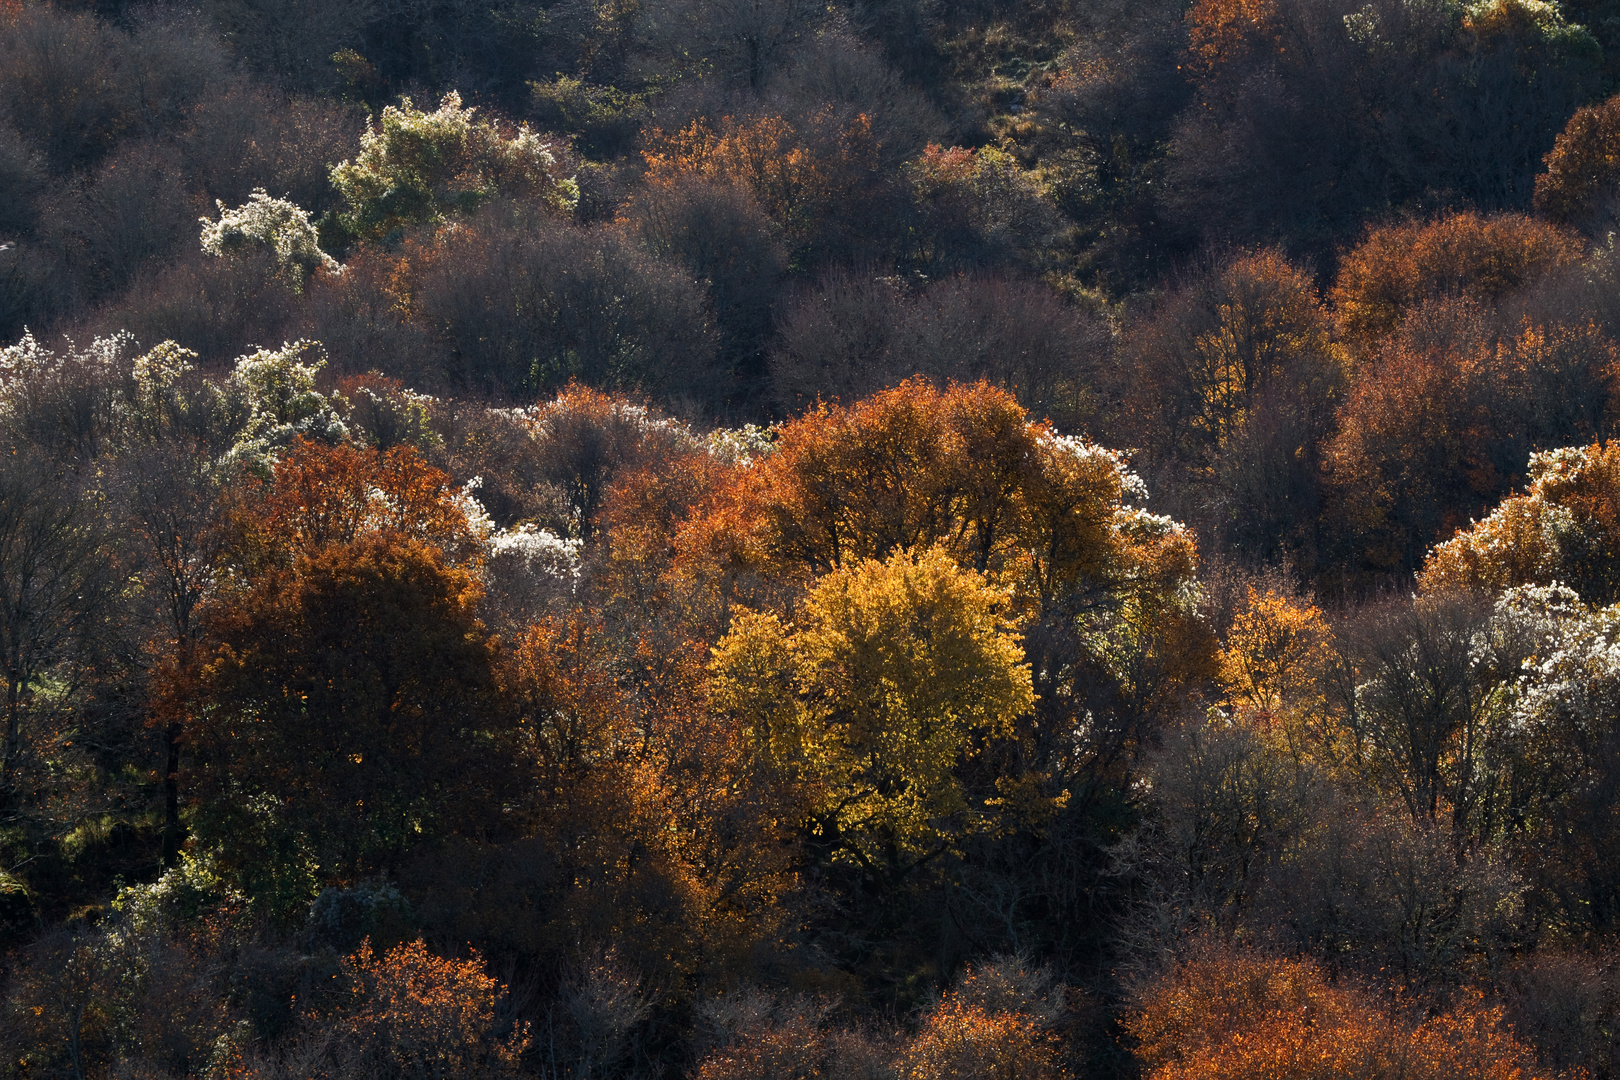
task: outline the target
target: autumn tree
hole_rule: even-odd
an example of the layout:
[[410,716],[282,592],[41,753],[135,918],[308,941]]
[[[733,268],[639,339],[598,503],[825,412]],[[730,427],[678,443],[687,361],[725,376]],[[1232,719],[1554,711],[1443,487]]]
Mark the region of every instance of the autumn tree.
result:
[[867,218],[858,222],[849,217],[850,208],[886,202],[878,148],[866,115],[847,117],[828,107],[796,122],[782,116],[722,117],[717,124],[698,119],[676,132],[651,131],[644,154],[649,185],[673,186],[682,178],[694,176],[745,187],[795,247],[820,254],[839,253],[846,256],[869,251],[872,238]]
[[527,1023],[517,1020],[507,1031],[497,1011],[507,989],[487,974],[476,950],[466,959],[437,958],[419,938],[378,955],[367,940],[358,952],[343,959],[343,974],[354,1000],[336,1019],[335,1057],[343,1074],[370,1073],[432,1077],[475,1074],[492,1077],[517,1076],[519,1061],[531,1038]]
[[270,482],[256,486],[247,483],[236,489],[233,511],[238,532],[233,556],[251,568],[289,565],[301,555],[313,554],[328,546],[390,536],[420,542],[457,555],[467,555],[473,538],[465,508],[447,474],[425,462],[412,446],[400,446],[381,452],[344,445],[328,446],[297,438],[274,466]]
[[259,576],[251,588],[220,606],[211,619],[210,652],[200,676],[204,707],[193,741],[200,805],[196,818],[197,833],[260,902],[279,912],[305,898],[316,883],[351,880],[395,863],[417,840],[475,820],[482,799],[491,798],[489,756],[501,753],[482,713],[491,678],[492,647],[475,618],[477,584],[466,572],[445,566],[441,553],[413,540],[370,537],[325,546]]
[[[491,938],[525,950],[577,960],[574,948],[611,948],[623,964],[652,978],[727,979],[744,969],[751,950],[766,949],[780,925],[798,854],[792,831],[798,805],[781,780],[759,765],[741,728],[701,708],[701,647],[678,638],[654,641],[668,653],[623,642],[612,625],[581,613],[537,624],[512,643],[497,667],[502,702],[521,732],[533,783],[516,811],[525,825],[522,834],[494,845],[465,841],[438,849],[410,871],[412,881],[439,880],[441,861],[488,860],[488,885],[463,901]],[[459,896],[466,883],[443,883],[437,889]]]
[[956,986],[945,992],[924,1019],[919,1032],[902,1051],[897,1063],[899,1075],[907,1080],[963,1080],[978,1076],[989,1080],[1059,1080],[1068,1074],[1062,1062],[1061,1043],[1053,1031],[1064,1019],[1065,994],[1063,986],[1052,986],[1050,972],[1036,970],[1017,957],[997,956],[964,971]]
[[1143,491],[1118,454],[1030,422],[1011,395],[982,383],[939,390],[915,380],[848,406],[825,406],[781,427],[772,455],[753,462],[707,500],[677,534],[677,570],[737,591],[801,581],[852,563],[941,545],[957,562],[1010,585],[1015,609],[1026,619],[1045,739],[1067,729],[1064,717],[1092,711],[1093,751],[1116,767],[1148,715],[1185,692],[1206,661],[1198,627],[1180,598],[1197,560],[1191,537],[1178,524],[1127,505]]
[[1620,175],[1620,97],[1612,97],[1603,102],[1578,109],[1570,118],[1545,158],[1546,171],[1536,179],[1535,205],[1556,222],[1568,226],[1592,228],[1611,214],[1617,175]]
[[1320,609],[1313,603],[1288,598],[1268,588],[1262,592],[1249,585],[1243,607],[1238,611],[1218,658],[1220,680],[1227,691],[1230,703],[1263,737],[1299,760],[1331,765],[1343,741],[1329,700],[1337,659],[1335,638]]
[[203,844],[274,913],[284,913],[320,883],[346,882],[396,863],[413,844],[456,826],[476,828],[477,808],[499,797],[504,771],[482,757],[500,759],[498,719],[488,712],[495,648],[477,618],[478,579],[454,558],[475,562],[467,510],[443,473],[424,465],[407,446],[383,453],[299,442],[260,492],[251,492],[235,509],[241,538],[231,552],[238,577],[209,610],[195,670],[175,673],[195,680],[196,829]]
[[1342,330],[1352,337],[1370,343],[1392,330],[1425,300],[1446,296],[1466,297],[1487,305],[1534,281],[1539,276],[1575,262],[1582,253],[1576,239],[1556,227],[1519,214],[1484,216],[1471,212],[1457,212],[1428,223],[1397,224],[1373,229],[1343,258],[1331,294]]
[[1620,600],[1620,568],[1615,565],[1618,478],[1620,474],[1620,446],[1612,442],[1534,454],[1529,462],[1530,486],[1525,493],[1508,497],[1486,517],[1435,548],[1425,561],[1419,581],[1426,592],[1473,588],[1499,592],[1516,585],[1563,583],[1572,587],[1589,603],[1606,604]]
[[1308,274],[1271,249],[1239,256],[1194,276],[1152,314],[1130,329],[1114,372],[1132,438],[1145,446],[1151,478],[1178,512],[1199,524],[1214,541],[1261,560],[1287,556],[1310,561],[1317,551],[1322,451],[1331,431],[1333,412],[1348,383],[1342,351],[1331,341],[1331,325]]
[[1613,423],[1615,345],[1595,326],[1523,324],[1516,333],[1497,333],[1486,313],[1459,301],[1440,301],[1422,307],[1380,348],[1339,409],[1339,429],[1327,450],[1328,483],[1358,562],[1378,569],[1416,568],[1425,549],[1484,512],[1520,480],[1529,453],[1603,436]]
[[971,571],[962,570],[940,549],[913,554],[906,551],[836,569],[816,582],[791,628],[770,614],[740,615],[714,652],[712,692],[718,707],[737,716],[765,757],[804,785],[809,803],[811,842],[836,860],[851,860],[887,890],[917,866],[953,847],[962,835],[995,826],[997,798],[986,791],[970,796],[962,787],[957,768],[979,743],[1012,734],[1012,722],[1035,702],[1018,639],[1004,622],[1007,597]]
[[1137,1055],[1152,1080],[1203,1077],[1237,1080],[1274,1076],[1317,1078],[1394,1075],[1428,1078],[1467,1076],[1490,1080],[1516,1080],[1537,1075],[1532,1052],[1507,1029],[1500,1007],[1486,1007],[1476,995],[1465,995],[1453,1009],[1422,1020],[1389,1015],[1371,995],[1333,984],[1314,962],[1266,955],[1204,941],[1188,957],[1173,964],[1147,985],[1126,1025],[1138,1042]]

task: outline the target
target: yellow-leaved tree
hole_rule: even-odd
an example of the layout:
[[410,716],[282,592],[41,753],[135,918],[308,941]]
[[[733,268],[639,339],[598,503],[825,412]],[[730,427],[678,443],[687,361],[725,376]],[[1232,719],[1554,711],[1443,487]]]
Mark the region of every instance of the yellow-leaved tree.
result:
[[1328,764],[1336,758],[1336,744],[1341,735],[1327,696],[1328,682],[1337,661],[1334,636],[1317,605],[1291,598],[1269,589],[1261,591],[1250,586],[1244,607],[1237,614],[1218,657],[1219,679],[1227,693],[1228,705],[1272,747],[1287,752],[1295,761]]
[[884,887],[973,834],[996,826],[1001,817],[998,799],[969,796],[957,770],[987,740],[1011,733],[1012,721],[1035,704],[1031,678],[1017,632],[1004,620],[1009,595],[937,548],[841,566],[820,579],[791,623],[773,614],[743,612],[714,651],[712,691],[714,703],[740,720],[769,763],[801,785],[812,844],[824,845],[833,861],[852,861]]

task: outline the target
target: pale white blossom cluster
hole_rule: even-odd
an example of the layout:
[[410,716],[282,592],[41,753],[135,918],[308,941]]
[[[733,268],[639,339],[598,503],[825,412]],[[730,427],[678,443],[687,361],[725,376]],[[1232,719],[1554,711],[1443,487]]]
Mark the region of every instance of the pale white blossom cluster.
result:
[[318,233],[307,212],[289,200],[271,197],[263,188],[253,190],[248,202],[239,207],[229,208],[222,202],[215,202],[221,215],[218,221],[202,218],[201,244],[204,251],[219,256],[260,248],[270,250],[282,270],[299,289],[308,274],[318,267],[333,273],[341,272],[341,264],[320,248]]
[[1126,507],[1119,510],[1115,515],[1114,528],[1120,534],[1136,542],[1155,541],[1186,534],[1186,526],[1167,515],[1154,514],[1144,510]]
[[1507,622],[1522,633],[1524,657],[1510,727],[1522,736],[1533,738],[1548,732],[1561,732],[1558,742],[1567,743],[1571,736],[1599,736],[1598,727],[1612,725],[1620,710],[1620,607],[1588,609],[1572,590],[1558,585],[1543,587],[1529,586],[1508,591],[1497,605],[1496,620]]
[[720,428],[710,432],[704,439],[705,447],[710,456],[724,463],[745,467],[774,453],[779,430],[777,425],[760,425],[749,423],[737,428]]
[[317,374],[325,365],[324,358],[308,365],[301,360],[306,351],[319,349],[319,343],[300,340],[275,349],[260,349],[237,360],[228,381],[229,390],[244,396],[250,417],[236,445],[225,458],[264,467],[273,459],[276,452],[300,436],[332,445],[348,440],[350,433],[330,398],[315,389]]
[[454,501],[467,520],[470,532],[483,547],[490,562],[520,563],[526,572],[538,576],[562,580],[578,579],[582,540],[563,537],[550,530],[526,522],[506,531],[498,528],[476,495],[483,482],[482,476],[474,476],[454,495]]
[[562,537],[550,530],[530,524],[522,524],[512,529],[497,531],[488,539],[492,559],[503,557],[521,561],[531,573],[558,579],[578,578],[583,540]]
[[1085,467],[1101,466],[1114,472],[1117,476],[1123,498],[1144,501],[1148,500],[1148,490],[1145,482],[1129,468],[1124,452],[1099,445],[1079,436],[1062,435],[1047,429],[1040,433],[1041,442],[1050,451],[1070,458],[1078,465]]
[[98,425],[161,427],[172,412],[172,388],[189,370],[196,353],[167,340],[143,354],[131,356],[137,346],[134,337],[126,331],[95,339],[83,349],[67,338],[61,350],[45,346],[27,330],[16,344],[0,348],[0,413],[12,416],[30,409],[29,400],[61,393],[67,387],[76,387],[68,392],[94,399]]
[[60,352],[42,344],[25,328],[23,336],[16,344],[0,349],[0,393],[19,381],[60,371],[70,366],[78,367],[103,382],[111,382],[128,370],[130,362],[125,358],[135,345],[134,336],[124,330],[105,337],[96,337],[87,348],[78,349],[70,339],[65,339],[67,348]]

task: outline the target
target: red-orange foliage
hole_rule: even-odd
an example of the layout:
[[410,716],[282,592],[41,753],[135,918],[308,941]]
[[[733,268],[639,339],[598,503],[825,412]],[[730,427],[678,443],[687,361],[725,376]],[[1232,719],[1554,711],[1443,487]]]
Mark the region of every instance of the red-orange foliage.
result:
[[488,706],[495,648],[475,616],[480,586],[466,570],[446,566],[439,551],[413,538],[370,536],[297,553],[289,565],[269,568],[210,611],[192,745],[202,806],[196,830],[219,850],[222,867],[265,885],[259,897],[273,906],[296,902],[299,890],[368,874],[443,827],[474,828],[512,760],[492,738]]
[[1249,71],[1258,56],[1276,49],[1281,41],[1275,22],[1278,16],[1276,0],[1199,0],[1187,14],[1189,38],[1188,49],[1193,71],[1201,77],[1217,77],[1225,70]]
[[[551,949],[561,942],[611,940],[622,959],[653,977],[690,977],[700,968],[709,974],[741,962],[749,947],[776,926],[778,897],[792,884],[792,848],[783,842],[789,819],[781,793],[755,772],[742,732],[704,710],[699,682],[707,650],[702,643],[663,639],[643,643],[618,641],[586,621],[548,621],[530,628],[503,657],[499,669],[503,693],[534,764],[535,790],[524,810],[533,839],[551,870],[544,898],[503,898],[501,874],[489,883],[492,909],[479,911],[483,930],[525,949]],[[534,911],[511,908],[522,901]]]
[[671,135],[655,129],[649,136],[646,157],[648,183],[667,185],[682,175],[698,175],[747,187],[771,217],[800,240],[810,232],[819,216],[858,196],[872,181],[878,167],[878,148],[869,119],[862,113],[840,128],[828,109],[797,125],[779,116],[764,116],[741,122],[727,115],[716,130],[700,120]]
[[1544,159],[1547,170],[1536,179],[1534,204],[1556,222],[1573,225],[1587,224],[1614,196],[1620,177],[1620,94],[1601,103],[1577,109]]
[[1416,568],[1428,546],[1477,517],[1521,479],[1530,451],[1592,440],[1612,430],[1618,360],[1615,345],[1595,325],[1541,327],[1527,323],[1516,335],[1496,340],[1482,311],[1455,300],[1428,304],[1382,345],[1338,410],[1339,430],[1328,448],[1328,472],[1364,563],[1385,568]]
[[1344,332],[1368,344],[1392,330],[1421,302],[1440,296],[1459,295],[1490,303],[1547,272],[1580,260],[1582,249],[1576,238],[1548,223],[1518,214],[1481,215],[1467,211],[1454,213],[1427,224],[1397,224],[1373,229],[1359,245],[1344,256],[1331,294]]
[[1127,1024],[1150,1080],[1374,1080],[1396,1076],[1412,1080],[1530,1080],[1537,1075],[1531,1050],[1515,1039],[1502,1023],[1502,1010],[1467,994],[1450,1010],[1425,1020],[1411,1018],[1355,989],[1331,984],[1314,961],[1275,958],[1254,952],[1205,944],[1192,956],[1159,977],[1146,989]]
[[884,558],[895,551],[949,542],[961,560],[983,565],[1004,540],[1014,498],[1036,454],[1036,436],[1012,395],[983,383],[939,391],[920,379],[846,407],[822,406],[783,427],[775,454],[739,475],[739,483],[682,537],[682,548],[729,546],[735,559],[762,559],[823,573],[850,560]]
[[244,535],[245,553],[250,563],[262,560],[285,565],[301,553],[313,552],[324,545],[350,543],[367,535],[421,541],[455,554],[471,537],[468,522],[448,475],[423,461],[413,447],[401,446],[382,452],[343,445],[329,447],[299,438],[276,465],[271,483],[239,496],[235,516]]
[[345,1075],[376,1075],[445,1078],[473,1075],[495,1077],[516,1075],[521,1055],[530,1041],[527,1023],[515,1021],[510,1034],[500,1034],[495,1007],[506,988],[485,973],[477,951],[462,961],[435,957],[420,939],[391,949],[379,959],[367,940],[356,954],[343,959],[342,968],[357,1001],[337,1024]]
[[1131,523],[1146,523],[1124,507],[1130,481],[1115,455],[1080,441],[1060,439],[1045,425],[1032,423],[1010,393],[983,382],[940,390],[917,378],[848,406],[822,406],[781,427],[774,454],[741,470],[704,503],[677,535],[678,564],[689,571],[736,575],[765,574],[777,581],[803,580],[854,561],[885,558],[897,551],[942,546],[959,562],[1012,582],[1022,601],[1032,603],[1079,588],[1122,587],[1142,590],[1143,612],[1152,609],[1192,573],[1197,553],[1188,533],[1160,522],[1139,530]]

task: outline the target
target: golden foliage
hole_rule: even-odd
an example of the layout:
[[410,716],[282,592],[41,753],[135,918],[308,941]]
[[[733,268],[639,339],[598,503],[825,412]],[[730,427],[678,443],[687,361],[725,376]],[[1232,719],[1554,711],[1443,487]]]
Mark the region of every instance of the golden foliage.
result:
[[898,1062],[898,1075],[905,1080],[1059,1080],[1066,1074],[1058,1059],[1056,1041],[1031,1018],[1015,1012],[992,1012],[953,993],[947,995],[931,1013]]
[[991,804],[971,805],[954,771],[985,740],[1011,734],[1011,722],[1034,705],[1031,677],[1017,636],[1005,622],[1007,595],[936,548],[915,555],[905,552],[836,569],[819,580],[792,626],[769,614],[743,613],[714,651],[711,694],[716,707],[736,717],[772,763],[807,786],[819,839],[881,878],[887,862],[899,861],[902,869],[952,846],[964,835],[990,827],[998,813]]
[[1328,679],[1336,660],[1334,637],[1317,605],[1295,600],[1268,589],[1262,593],[1250,585],[1244,608],[1238,613],[1218,658],[1220,680],[1227,692],[1230,705],[1241,711],[1262,737],[1298,760],[1331,758],[1334,733],[1326,692]]

